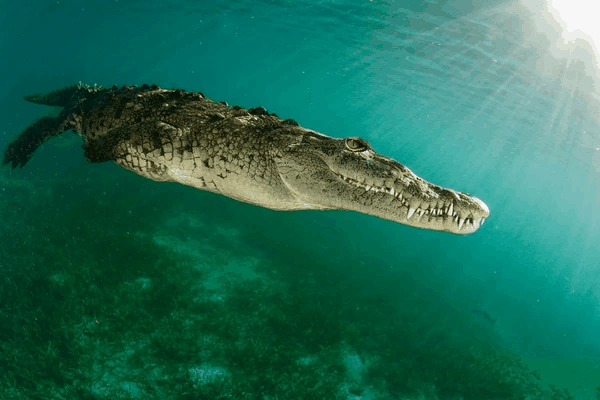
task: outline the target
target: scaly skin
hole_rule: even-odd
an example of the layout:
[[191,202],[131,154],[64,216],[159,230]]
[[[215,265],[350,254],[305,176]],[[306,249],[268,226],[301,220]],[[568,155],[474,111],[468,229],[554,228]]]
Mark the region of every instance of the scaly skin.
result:
[[358,138],[335,139],[301,127],[293,120],[283,120],[260,107],[248,110],[213,101],[198,93],[162,89],[156,86],[128,87],[106,89],[84,85],[80,83],[54,92],[24,97],[29,101],[40,104],[59,106],[65,108],[57,118],[42,118],[26,129],[6,150],[4,164],[23,167],[38,146],[50,138],[68,130],[74,130],[83,138],[86,157],[93,162],[112,161],[151,180],[176,182],[227,196],[234,199],[275,210],[352,210],[419,228],[465,234],[475,232],[489,215],[488,207],[478,198],[428,183],[397,161],[376,153],[365,140]]

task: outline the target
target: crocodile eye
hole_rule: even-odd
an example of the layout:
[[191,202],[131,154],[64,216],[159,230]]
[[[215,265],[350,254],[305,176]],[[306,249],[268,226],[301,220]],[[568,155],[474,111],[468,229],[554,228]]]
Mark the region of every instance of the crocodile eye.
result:
[[346,147],[350,150],[354,152],[361,152],[367,150],[369,147],[368,143],[364,140],[360,138],[346,138],[345,141]]

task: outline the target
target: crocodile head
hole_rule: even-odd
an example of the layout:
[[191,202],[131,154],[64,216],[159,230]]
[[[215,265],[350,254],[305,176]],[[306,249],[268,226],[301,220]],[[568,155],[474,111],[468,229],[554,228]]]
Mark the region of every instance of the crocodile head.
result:
[[343,139],[336,139],[311,131],[306,131],[301,139],[290,137],[283,154],[275,158],[278,173],[285,184],[304,206],[303,209],[331,209],[350,210],[375,216],[407,225],[424,229],[444,231],[456,234],[468,234],[476,231],[489,215],[489,210],[485,203],[476,197],[432,184],[415,175],[410,169],[394,160],[376,153],[365,140],[355,137]]

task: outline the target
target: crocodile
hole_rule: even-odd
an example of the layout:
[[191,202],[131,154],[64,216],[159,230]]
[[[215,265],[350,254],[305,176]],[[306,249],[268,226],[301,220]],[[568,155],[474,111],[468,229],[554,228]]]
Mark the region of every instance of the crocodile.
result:
[[483,201],[471,195],[432,184],[415,175],[410,169],[393,159],[376,153],[367,141],[359,137],[333,138],[301,126],[292,119],[283,119],[261,107],[248,109],[210,100],[199,92],[188,92],[178,89],[162,89],[156,85],[128,86],[106,88],[79,83],[62,89],[24,97],[28,102],[63,108],[58,116],[41,118],[30,125],[5,149],[3,165],[10,163],[12,168],[24,167],[39,146],[53,137],[72,129],[83,138],[85,155],[90,162],[111,161],[146,178],[159,182],[176,182],[229,197],[236,200],[274,210],[347,210],[367,214],[414,227],[460,234],[468,234],[477,231],[489,215],[489,209]]

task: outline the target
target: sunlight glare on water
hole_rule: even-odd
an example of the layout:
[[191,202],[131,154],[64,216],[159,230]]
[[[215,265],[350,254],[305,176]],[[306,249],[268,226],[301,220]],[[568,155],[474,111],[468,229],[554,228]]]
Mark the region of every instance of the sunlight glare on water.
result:
[[595,42],[600,39],[600,26],[598,23],[598,16],[595,10],[590,10],[590,5],[594,3],[587,0],[550,0],[548,4],[549,10],[553,15],[563,26],[565,30],[563,33],[563,39],[567,42],[574,40],[578,33],[582,32],[590,37]]

